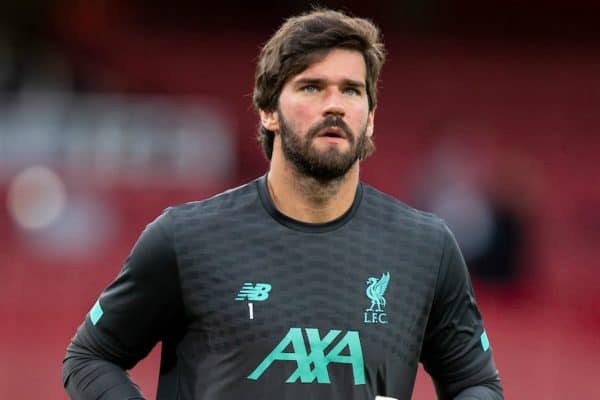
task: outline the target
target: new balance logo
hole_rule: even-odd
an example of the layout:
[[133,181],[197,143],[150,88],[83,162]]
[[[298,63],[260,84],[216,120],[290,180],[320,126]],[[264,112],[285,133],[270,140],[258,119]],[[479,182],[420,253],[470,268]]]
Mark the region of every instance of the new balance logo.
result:
[[[325,350],[341,335],[341,330],[331,330],[321,339],[318,329],[312,328],[304,329],[307,338],[308,350],[305,341],[301,328],[292,328],[274,349],[247,378],[254,380],[258,380],[266,370],[276,361],[291,361],[296,362],[297,366],[285,383],[293,383],[297,382],[306,383],[316,382],[322,384],[330,384],[330,379],[327,367],[329,363],[349,364],[352,368],[355,386],[365,384],[365,376],[363,355],[358,331],[348,331],[341,338],[326,354]],[[293,352],[284,352],[290,346]]]
[[271,289],[271,285],[266,283],[257,283],[253,285],[252,283],[244,283],[235,300],[240,301],[246,300],[253,301],[263,301],[268,299]]

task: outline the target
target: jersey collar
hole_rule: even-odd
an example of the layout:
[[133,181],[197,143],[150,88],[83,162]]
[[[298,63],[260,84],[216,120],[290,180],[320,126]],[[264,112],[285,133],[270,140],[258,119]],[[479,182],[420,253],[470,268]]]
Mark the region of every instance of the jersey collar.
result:
[[256,180],[256,184],[259,196],[263,206],[268,213],[279,223],[291,229],[304,232],[310,233],[329,232],[338,229],[350,221],[358,209],[362,200],[363,192],[363,185],[359,182],[352,205],[344,214],[334,220],[324,223],[308,223],[296,220],[280,212],[275,206],[271,198],[267,185],[267,176],[266,174]]

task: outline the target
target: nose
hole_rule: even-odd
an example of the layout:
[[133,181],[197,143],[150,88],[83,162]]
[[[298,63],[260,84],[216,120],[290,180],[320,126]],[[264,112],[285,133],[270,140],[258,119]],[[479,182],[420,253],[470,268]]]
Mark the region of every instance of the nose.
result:
[[326,92],[325,101],[325,105],[323,111],[323,115],[324,117],[333,115],[343,117],[345,114],[345,109],[343,95],[340,91],[336,89],[331,88]]

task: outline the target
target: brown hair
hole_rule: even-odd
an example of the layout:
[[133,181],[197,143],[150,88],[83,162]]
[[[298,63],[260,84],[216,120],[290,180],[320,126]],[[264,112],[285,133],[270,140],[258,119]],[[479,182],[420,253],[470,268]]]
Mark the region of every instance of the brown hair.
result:
[[[288,78],[298,74],[326,55],[328,50],[338,48],[357,50],[363,54],[367,70],[366,87],[370,110],[374,109],[377,103],[377,83],[381,67],[385,59],[385,53],[378,28],[369,20],[349,16],[341,12],[324,9],[316,9],[311,12],[288,19],[262,48],[256,68],[253,102],[257,110],[276,111],[281,90]],[[271,159],[273,147],[274,133],[266,129],[260,124],[258,138],[267,159]]]

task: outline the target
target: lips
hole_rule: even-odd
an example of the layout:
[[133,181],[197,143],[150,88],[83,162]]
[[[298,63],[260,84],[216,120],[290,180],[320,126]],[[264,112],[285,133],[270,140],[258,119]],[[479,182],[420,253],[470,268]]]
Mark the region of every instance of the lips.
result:
[[321,139],[333,143],[337,143],[348,142],[352,145],[354,142],[352,132],[341,117],[332,115],[327,115],[321,122],[317,124],[308,131],[307,136],[313,139]]
[[332,138],[345,139],[346,137],[345,133],[341,128],[335,127],[327,127],[319,132],[317,136],[318,137],[327,137]]

